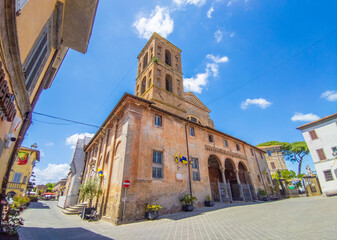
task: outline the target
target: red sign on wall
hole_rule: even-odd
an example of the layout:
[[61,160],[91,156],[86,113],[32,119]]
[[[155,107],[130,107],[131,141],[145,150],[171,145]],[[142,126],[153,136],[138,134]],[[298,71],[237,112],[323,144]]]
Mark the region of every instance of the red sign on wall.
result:
[[126,189],[127,188],[130,186],[130,181],[127,179],[123,181],[123,185]]

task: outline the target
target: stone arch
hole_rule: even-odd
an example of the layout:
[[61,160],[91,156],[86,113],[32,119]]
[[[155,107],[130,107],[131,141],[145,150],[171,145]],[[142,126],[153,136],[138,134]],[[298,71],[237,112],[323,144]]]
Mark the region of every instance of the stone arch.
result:
[[225,161],[225,178],[227,182],[230,186],[230,189],[233,201],[234,200],[241,200],[240,187],[238,183],[238,181],[236,173],[237,169],[236,170],[235,164],[233,160],[229,158],[226,158]]
[[168,74],[166,74],[165,81],[166,84],[165,85],[167,91],[172,92],[173,92],[173,86],[172,77]]
[[221,162],[219,158],[215,155],[210,155],[208,159],[208,171],[209,175],[210,187],[212,197],[215,201],[219,201],[220,200],[220,196],[218,187],[218,183],[221,182],[222,184],[223,180],[221,169]]
[[166,49],[165,52],[165,63],[170,66],[172,66],[171,58],[171,54],[169,50]]
[[240,183],[245,184],[249,183],[248,182],[246,175],[248,171],[248,169],[246,165],[247,164],[244,164],[241,160],[238,165],[238,172]]
[[141,91],[140,95],[143,95],[146,89],[146,76],[145,76],[142,81],[141,84]]

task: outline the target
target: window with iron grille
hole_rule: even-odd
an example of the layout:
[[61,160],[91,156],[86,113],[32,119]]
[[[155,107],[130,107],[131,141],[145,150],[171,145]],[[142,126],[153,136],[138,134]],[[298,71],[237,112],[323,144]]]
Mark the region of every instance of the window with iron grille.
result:
[[154,150],[153,153],[153,160],[152,173],[152,177],[155,178],[163,178],[163,153],[162,151],[158,151]]
[[27,58],[25,61],[24,66],[24,74],[26,87],[27,91],[31,94],[45,65],[50,52],[49,35],[48,28],[49,23],[48,21],[46,28],[45,26],[39,37],[36,41]]
[[332,173],[331,170],[327,170],[323,171],[325,178],[326,181],[332,181],[333,179]]
[[161,127],[162,125],[162,117],[157,115],[155,115],[155,126]]
[[193,181],[200,181],[199,163],[197,158],[195,158],[191,157],[192,167]]

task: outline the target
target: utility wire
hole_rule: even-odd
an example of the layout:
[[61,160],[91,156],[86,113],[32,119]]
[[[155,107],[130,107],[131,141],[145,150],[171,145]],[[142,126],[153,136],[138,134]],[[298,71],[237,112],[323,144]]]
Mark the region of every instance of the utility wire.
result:
[[241,88],[257,80],[266,74],[281,66],[300,55],[307,50],[313,47],[319,43],[320,42],[327,38],[331,35],[337,32],[337,28],[332,31],[328,33],[319,39],[315,41],[299,51],[294,54],[288,58],[272,66],[266,70],[267,71],[262,72],[252,79],[247,81],[240,85],[230,90],[226,93],[225,94],[214,99],[207,103],[206,105],[209,105],[220,100],[221,99]]
[[91,124],[78,121],[76,121],[72,120],[59,117],[48,115],[49,114],[39,113],[34,111],[33,113],[37,115],[39,115],[51,118],[60,120],[69,122],[78,124],[83,125],[89,126],[97,128],[102,128],[99,126]]

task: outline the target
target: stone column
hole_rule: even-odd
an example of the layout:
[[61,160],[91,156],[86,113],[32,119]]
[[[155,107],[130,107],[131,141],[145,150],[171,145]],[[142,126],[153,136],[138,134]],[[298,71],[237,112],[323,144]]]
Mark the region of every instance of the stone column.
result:
[[246,182],[246,184],[248,188],[249,193],[251,200],[252,201],[253,201],[252,194],[250,188],[250,176],[249,178],[245,177],[248,175],[248,177],[250,173],[248,172],[247,171],[244,175]]
[[224,184],[225,189],[226,199],[228,199],[226,198],[230,199],[228,192],[228,190],[226,184],[227,186],[225,175],[225,168],[221,168],[221,170],[220,168],[221,172]]
[[238,170],[234,170],[234,171],[236,174],[237,181],[241,191],[240,190],[243,201],[245,201],[245,198],[241,183],[239,177],[239,173],[238,175],[239,171]]

